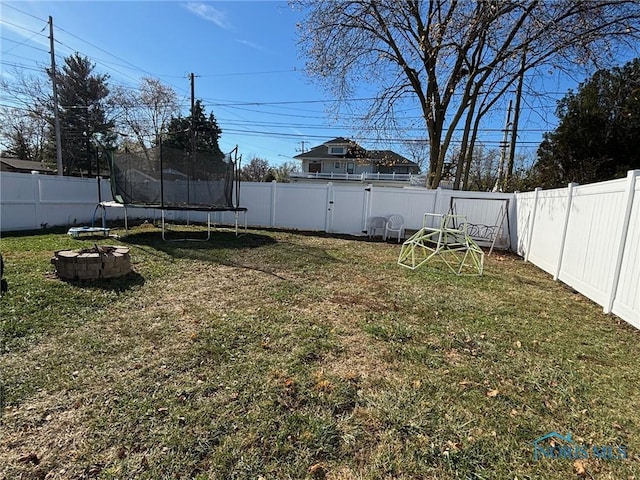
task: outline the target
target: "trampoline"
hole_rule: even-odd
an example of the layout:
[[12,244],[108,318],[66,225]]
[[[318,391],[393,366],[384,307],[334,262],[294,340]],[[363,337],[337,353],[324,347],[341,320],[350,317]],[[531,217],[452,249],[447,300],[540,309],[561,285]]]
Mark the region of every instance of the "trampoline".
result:
[[247,208],[239,206],[240,197],[239,160],[237,147],[229,153],[224,155],[198,152],[194,154],[187,151],[166,147],[161,143],[156,147],[150,148],[143,152],[129,153],[111,153],[110,158],[110,182],[113,201],[99,201],[98,208],[102,208],[102,221],[105,228],[107,208],[124,208],[125,231],[128,231],[128,217],[127,210],[133,208],[153,209],[161,211],[162,237],[166,241],[165,213],[169,211],[196,212],[205,212],[207,216],[207,235],[205,239],[182,239],[186,240],[209,240],[211,233],[211,214],[218,212],[233,212],[235,221],[235,232],[238,236],[240,212],[244,214],[244,232],[247,228]]

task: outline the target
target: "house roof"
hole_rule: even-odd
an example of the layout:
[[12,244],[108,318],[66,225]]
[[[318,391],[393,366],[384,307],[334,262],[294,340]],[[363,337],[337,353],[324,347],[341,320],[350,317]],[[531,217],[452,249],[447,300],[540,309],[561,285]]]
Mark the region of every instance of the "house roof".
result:
[[[367,150],[348,138],[338,137],[334,139],[312,148],[308,151],[295,156],[294,158],[299,160],[308,159],[325,159],[348,158],[360,158],[370,160],[379,163],[386,163],[396,165],[418,166],[416,163],[397,153],[390,150]],[[329,146],[344,145],[348,146],[346,154],[341,155],[329,154]]]
[[[302,153],[294,157],[296,159],[325,159],[348,158],[366,158],[366,150],[352,140],[341,137],[339,137],[312,148],[307,152]],[[342,155],[329,154],[329,146],[347,146],[347,153]]]
[[397,153],[390,150],[368,150],[367,154],[369,158],[375,161],[397,165],[403,165],[416,166],[416,163]]
[[51,168],[45,167],[39,162],[30,161],[14,158],[0,157],[0,162],[17,170],[28,171],[28,172],[33,171],[52,173],[55,171]]

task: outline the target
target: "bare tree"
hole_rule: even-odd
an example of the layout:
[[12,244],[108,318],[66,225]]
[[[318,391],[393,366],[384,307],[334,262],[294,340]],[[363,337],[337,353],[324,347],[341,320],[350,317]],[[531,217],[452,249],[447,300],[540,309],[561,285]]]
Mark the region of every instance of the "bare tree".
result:
[[44,148],[46,143],[48,124],[46,120],[41,116],[23,109],[7,107],[0,107],[0,116],[3,120],[0,123],[0,136],[3,140],[5,145],[4,153],[12,155],[24,160],[43,162],[44,158]]
[[468,189],[476,191],[491,191],[498,177],[498,163],[499,152],[496,150],[488,150],[482,145],[478,144],[475,148],[471,160],[468,173],[469,177],[468,182],[469,182]]
[[260,182],[267,181],[267,177],[270,173],[270,169],[267,160],[258,157],[254,155],[248,164],[242,167],[240,174],[241,181]]
[[0,138],[4,146],[5,151],[26,160],[43,161],[47,130],[50,126],[47,117],[52,105],[49,86],[42,76],[30,74],[21,69],[14,69],[0,77],[0,88],[11,100],[11,104],[5,104],[0,107]]
[[427,140],[413,140],[403,142],[403,144],[408,153],[411,160],[418,165],[420,172],[423,172],[426,165],[426,161],[428,156],[429,148],[429,144]]
[[157,143],[160,135],[165,132],[172,118],[177,116],[180,112],[176,92],[170,87],[165,85],[156,79],[144,76],[137,90],[125,87],[116,87],[111,97],[111,101],[117,113],[118,123],[118,129],[129,133],[137,140],[138,148],[145,151],[151,146]]
[[[293,2],[307,13],[300,27],[300,46],[307,59],[307,73],[325,86],[341,102],[349,102],[363,82],[376,91],[365,108],[365,120],[377,128],[398,124],[397,110],[410,105],[419,105],[429,144],[429,167],[427,186],[434,189],[440,182],[447,152],[459,123],[466,116],[465,129],[469,130],[524,72],[551,64],[559,67],[604,61],[614,53],[615,47],[627,42],[631,43],[639,36],[640,4],[634,0],[591,0],[587,2],[560,0],[501,1],[495,0],[462,1],[454,0],[356,0],[336,2],[332,0],[294,0]],[[485,110],[473,104],[481,93],[484,97]]]
[[293,162],[285,162],[280,165],[276,167],[273,167],[269,170],[274,180],[279,183],[290,183],[290,174],[299,172],[299,165]]

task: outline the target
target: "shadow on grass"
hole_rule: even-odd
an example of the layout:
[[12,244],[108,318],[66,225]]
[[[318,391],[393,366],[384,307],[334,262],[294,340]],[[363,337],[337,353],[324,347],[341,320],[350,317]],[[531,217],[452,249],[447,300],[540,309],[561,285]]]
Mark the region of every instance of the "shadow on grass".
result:
[[2,238],[21,237],[27,237],[42,236],[60,234],[66,234],[70,227],[64,226],[56,226],[58,227],[53,227],[30,230],[19,230],[2,232]]
[[[194,232],[186,231],[172,232],[166,235],[167,240],[163,240],[159,230],[133,232],[119,239],[124,242],[139,246],[149,246],[162,251],[172,256],[182,257],[185,251],[201,251],[247,249],[257,248],[277,243],[275,238],[265,235],[254,233],[249,233],[238,236],[233,232],[227,231],[212,231],[210,240],[204,241],[207,232],[198,231]],[[187,239],[197,234],[203,239]]]
[[124,292],[134,287],[144,285],[145,281],[144,277],[136,272],[130,272],[129,274],[116,278],[89,280],[69,280],[58,277],[60,281],[72,286],[79,288],[93,290],[101,290],[119,293]]
[[300,244],[290,240],[283,240],[267,233],[250,232],[236,236],[233,231],[213,231],[208,241],[183,240],[185,236],[193,237],[199,235],[203,237],[207,234],[202,230],[191,231],[183,230],[171,232],[171,236],[166,235],[167,240],[162,239],[160,231],[156,229],[150,230],[145,230],[132,233],[120,239],[121,241],[144,251],[145,255],[156,256],[165,255],[172,259],[186,259],[263,272],[283,280],[286,279],[275,271],[298,270],[309,267],[331,264],[340,261],[324,249],[309,245]]

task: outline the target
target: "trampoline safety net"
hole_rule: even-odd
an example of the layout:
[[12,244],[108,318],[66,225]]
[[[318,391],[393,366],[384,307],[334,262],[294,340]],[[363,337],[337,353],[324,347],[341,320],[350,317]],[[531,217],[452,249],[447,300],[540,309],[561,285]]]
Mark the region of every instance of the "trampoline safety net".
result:
[[201,208],[209,210],[222,210],[234,208],[233,197],[236,164],[232,155],[236,150],[223,156],[212,154],[198,153],[194,155],[187,151],[179,150],[163,146],[157,146],[138,153],[114,153],[111,157],[111,187],[114,200],[122,204],[150,206],[165,208],[182,209]]

